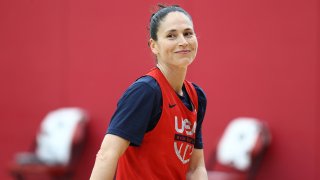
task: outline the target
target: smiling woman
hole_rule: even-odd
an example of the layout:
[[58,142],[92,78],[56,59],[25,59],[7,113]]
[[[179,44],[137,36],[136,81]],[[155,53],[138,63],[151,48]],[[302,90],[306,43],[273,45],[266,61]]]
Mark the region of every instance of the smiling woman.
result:
[[197,52],[198,43],[193,28],[193,24],[189,16],[183,13],[179,12],[171,12],[164,18],[161,24],[158,29],[157,40],[151,38],[149,43],[152,51],[157,57],[157,65],[162,71],[165,67],[164,66],[184,68],[191,64],[195,57]]
[[208,179],[204,161],[201,129],[206,109],[206,97],[203,90],[198,86],[186,80],[187,68],[196,58],[198,44],[191,16],[185,10],[178,6],[159,6],[159,10],[150,17],[150,36],[149,45],[156,58],[156,65],[152,70],[134,82],[127,90],[119,101],[117,108],[112,118],[106,134],[97,155],[90,179],[94,180],[113,179],[117,170],[116,179]]

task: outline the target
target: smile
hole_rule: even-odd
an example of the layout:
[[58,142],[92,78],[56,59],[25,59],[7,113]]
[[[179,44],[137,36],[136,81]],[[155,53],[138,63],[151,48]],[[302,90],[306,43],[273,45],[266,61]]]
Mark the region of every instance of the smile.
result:
[[174,53],[182,54],[186,54],[192,52],[189,50],[179,50],[181,51],[177,51]]

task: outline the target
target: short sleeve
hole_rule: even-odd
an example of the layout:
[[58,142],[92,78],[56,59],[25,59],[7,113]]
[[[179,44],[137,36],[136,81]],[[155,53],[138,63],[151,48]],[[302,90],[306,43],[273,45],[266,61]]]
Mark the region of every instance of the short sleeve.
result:
[[117,109],[113,115],[108,128],[107,133],[119,136],[130,141],[131,145],[138,146],[141,144],[145,133],[152,118],[156,99],[158,98],[152,87],[147,84],[146,82],[136,81],[126,91],[120,99],[117,105]]
[[206,110],[207,102],[206,96],[203,90],[197,85],[193,83],[194,86],[196,90],[198,97],[198,109],[197,118],[196,135],[195,143],[194,147],[197,149],[203,149],[202,132],[202,125],[204,118]]

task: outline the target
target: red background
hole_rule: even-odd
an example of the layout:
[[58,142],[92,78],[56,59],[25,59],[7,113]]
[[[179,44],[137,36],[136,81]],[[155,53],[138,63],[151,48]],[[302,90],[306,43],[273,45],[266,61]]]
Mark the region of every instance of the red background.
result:
[[[205,146],[205,158],[207,163],[218,140],[229,121],[237,116],[250,116],[260,118],[267,122],[273,135],[272,144],[263,162],[257,178],[263,180],[277,179],[282,180],[319,179],[319,136],[320,104],[319,21],[320,3],[316,0],[270,0],[266,1],[244,0],[215,1],[209,0],[193,1],[187,0],[164,2],[181,4],[193,17],[199,44],[198,56],[189,70],[188,79],[197,83],[207,92],[208,104],[203,130]],[[0,5],[0,122],[0,179],[10,179],[6,168],[15,153],[27,150],[31,144],[41,121],[48,111],[63,106],[79,106],[88,110],[91,115],[88,137],[89,141],[80,160],[75,179],[88,179],[98,149],[116,105],[117,101],[124,91],[134,80],[152,67],[154,62],[147,44],[148,37],[147,29],[151,8],[158,1],[127,1],[39,0],[1,0]]]

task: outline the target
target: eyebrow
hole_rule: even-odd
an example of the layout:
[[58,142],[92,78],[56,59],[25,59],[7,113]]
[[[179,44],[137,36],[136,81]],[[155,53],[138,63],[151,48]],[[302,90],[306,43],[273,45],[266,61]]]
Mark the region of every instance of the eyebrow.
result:
[[[167,31],[165,32],[167,33],[174,32],[178,31],[175,29],[171,29]],[[191,28],[187,28],[182,31],[185,31],[194,30]]]

